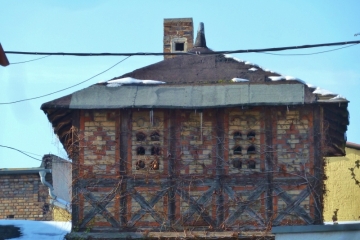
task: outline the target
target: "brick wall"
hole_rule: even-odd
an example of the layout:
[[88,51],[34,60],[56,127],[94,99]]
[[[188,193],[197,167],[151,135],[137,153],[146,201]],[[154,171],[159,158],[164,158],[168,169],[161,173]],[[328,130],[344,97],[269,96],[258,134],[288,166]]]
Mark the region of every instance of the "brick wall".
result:
[[[216,109],[206,109],[202,111],[186,110],[137,109],[133,110],[102,110],[82,111],[80,123],[80,170],[77,179],[89,179],[88,192],[79,196],[80,219],[88,218],[84,226],[110,226],[109,216],[119,223],[121,217],[120,208],[125,206],[123,222],[134,219],[134,227],[161,227],[155,218],[161,216],[165,223],[167,214],[171,210],[170,202],[175,201],[175,217],[184,226],[206,226],[207,224],[198,213],[186,215],[191,209],[192,201],[200,201],[205,212],[216,219],[218,212],[216,190],[211,198],[205,199],[211,188],[211,182],[216,179],[218,158],[224,159],[224,181],[228,181],[232,184],[224,195],[224,219],[233,215],[230,227],[246,224],[257,226],[260,222],[254,219],[254,214],[260,218],[266,218],[266,206],[272,204],[273,218],[279,217],[279,224],[305,224],[304,220],[293,209],[314,218],[314,195],[306,194],[309,179],[314,176],[314,154],[313,109],[308,107],[296,107],[289,109],[285,107],[273,107],[269,113],[266,107],[255,107],[250,109],[229,108],[223,111]],[[174,158],[174,176],[177,182],[181,182],[180,192],[171,199],[162,189],[162,183],[168,180],[170,174],[169,161]],[[277,182],[277,191],[268,193],[260,187],[270,179]],[[105,206],[106,212],[96,214],[91,218],[96,202],[106,201],[109,196],[109,200]],[[120,155],[127,159],[124,172],[120,172]],[[249,214],[239,213],[239,204],[246,204]],[[130,179],[139,185],[122,185],[124,179]],[[302,193],[305,197],[299,199],[295,208],[291,208],[290,202],[295,201]],[[156,214],[143,209],[146,204],[150,205]],[[127,145],[126,154],[120,154],[122,144]],[[266,161],[271,161],[273,169],[266,170]],[[201,181],[205,182],[196,187],[191,181]],[[127,192],[126,198],[121,197],[121,191]],[[171,144],[175,145],[175,150],[171,150]],[[258,191],[258,195],[254,196],[254,191]],[[158,165],[155,169],[154,162]]]
[[48,188],[41,184],[39,174],[13,174],[9,175],[0,175],[0,219],[11,218],[17,219],[38,220],[51,220],[52,218],[50,210]]
[[[174,52],[175,46],[174,48],[173,44],[177,43],[175,42],[184,43],[184,52],[187,52],[188,50],[193,48],[193,23],[192,18],[176,18],[174,19],[164,19],[164,53],[167,53]],[[175,57],[176,56],[170,55],[165,55],[164,58],[166,59]]]

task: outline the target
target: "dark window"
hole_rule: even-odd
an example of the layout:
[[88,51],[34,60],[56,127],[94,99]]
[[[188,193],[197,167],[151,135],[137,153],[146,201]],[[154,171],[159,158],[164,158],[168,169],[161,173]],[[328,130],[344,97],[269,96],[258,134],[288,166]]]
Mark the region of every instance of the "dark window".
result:
[[184,51],[184,43],[175,43],[175,51]]
[[43,209],[42,207],[43,213],[44,216],[50,209],[50,208],[49,204],[44,204]]
[[14,215],[7,215],[7,217],[5,218],[9,219],[13,219],[14,217]]
[[233,159],[233,162],[232,163],[234,168],[236,168],[241,169],[242,167],[242,161],[239,159]]
[[242,136],[241,132],[237,131],[235,133],[234,131],[233,138],[236,139],[241,139],[242,137]]
[[247,135],[247,139],[249,140],[253,140],[251,141],[255,140],[255,132],[254,131],[250,131]]
[[151,149],[151,155],[160,155],[160,151],[161,153],[160,147],[156,146],[153,146]]
[[239,146],[235,146],[233,151],[234,155],[242,155],[242,148]]
[[151,141],[160,141],[160,136],[158,132],[154,132],[150,135]]
[[137,132],[139,133],[136,133],[136,140],[139,141],[145,141],[146,137],[147,136],[143,133],[141,132]]
[[252,154],[256,154],[256,151],[255,146],[251,145],[253,146],[249,146],[247,150],[247,154],[249,155]]
[[140,146],[140,147],[137,148],[137,155],[145,155],[145,148]]
[[150,164],[150,169],[153,170],[159,170],[159,161],[155,159],[156,160],[153,160]]
[[249,160],[248,163],[248,169],[255,169],[256,167],[256,162],[253,160]]
[[145,162],[142,160],[140,160],[136,162],[136,168],[137,170],[142,169],[146,168],[145,167]]

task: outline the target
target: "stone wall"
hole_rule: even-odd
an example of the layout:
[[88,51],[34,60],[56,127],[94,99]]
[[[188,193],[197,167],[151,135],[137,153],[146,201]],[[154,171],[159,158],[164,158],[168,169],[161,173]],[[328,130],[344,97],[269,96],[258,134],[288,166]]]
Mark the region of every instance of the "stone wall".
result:
[[[16,219],[39,220],[52,220],[51,209],[49,202],[49,197],[48,188],[41,184],[39,174],[12,174],[10,175],[0,175],[0,218],[3,219],[7,218]],[[48,178],[51,174],[47,174],[47,181],[48,180],[51,184],[51,179]]]

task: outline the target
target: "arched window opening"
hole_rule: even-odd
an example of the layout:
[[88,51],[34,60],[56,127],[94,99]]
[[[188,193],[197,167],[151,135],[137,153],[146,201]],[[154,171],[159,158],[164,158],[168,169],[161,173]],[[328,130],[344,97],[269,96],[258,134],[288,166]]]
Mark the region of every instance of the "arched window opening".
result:
[[242,139],[242,135],[240,131],[237,131],[233,133],[233,138],[236,139]]
[[248,169],[256,169],[256,164],[255,160],[249,160],[248,163]]
[[248,155],[255,154],[256,154],[256,151],[255,146],[252,145],[248,147],[247,152]]
[[141,146],[137,148],[137,155],[145,155],[145,148]]
[[143,132],[140,132],[136,133],[136,140],[139,141],[145,141],[146,137],[146,136]]
[[157,159],[153,160],[150,164],[150,169],[153,170],[159,170],[159,161]]
[[239,159],[233,159],[232,163],[234,168],[241,169],[242,167],[242,161]]
[[235,146],[233,152],[234,155],[242,155],[242,148],[239,146]]
[[247,139],[251,141],[255,140],[255,132],[254,131],[250,131],[247,135]]
[[160,155],[161,150],[160,147],[156,146],[153,146],[151,149],[151,155]]
[[160,134],[158,132],[154,132],[150,135],[151,141],[160,141]]
[[145,168],[145,162],[142,160],[140,160],[136,162],[136,170],[143,169]]

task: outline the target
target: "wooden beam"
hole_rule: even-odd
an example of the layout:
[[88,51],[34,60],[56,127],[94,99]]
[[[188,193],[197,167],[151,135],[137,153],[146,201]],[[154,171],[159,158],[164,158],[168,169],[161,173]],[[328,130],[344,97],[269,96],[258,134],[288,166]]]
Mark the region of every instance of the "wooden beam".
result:
[[[123,109],[120,114],[120,176],[126,176],[127,172],[127,163],[132,160],[128,158],[128,149],[131,149],[131,146],[128,146],[129,140],[131,137],[131,126],[132,115],[131,110],[127,109]],[[127,188],[128,188],[126,179],[123,178],[120,188],[121,188],[120,195],[120,225],[123,227],[127,226]]]

